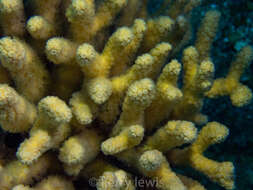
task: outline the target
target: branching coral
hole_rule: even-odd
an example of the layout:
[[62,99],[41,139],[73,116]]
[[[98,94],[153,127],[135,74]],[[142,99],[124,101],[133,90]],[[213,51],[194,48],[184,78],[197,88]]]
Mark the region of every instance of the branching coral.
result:
[[56,97],[48,96],[41,100],[38,104],[38,115],[36,121],[34,121],[34,125],[30,131],[30,138],[21,143],[17,152],[17,156],[23,163],[30,164],[39,157],[45,152],[50,149],[59,147],[62,142],[69,136],[70,132],[70,127],[69,123],[72,116],[71,111],[63,101]]
[[251,101],[252,97],[252,93],[250,89],[246,86],[240,83],[240,78],[248,64],[253,60],[253,51],[252,47],[248,46],[245,46],[238,54],[235,60],[232,62],[227,75],[225,78],[219,78],[215,80],[213,85],[211,89],[206,94],[208,97],[213,98],[215,97],[229,95],[233,105],[239,107],[243,106],[247,104]]
[[[16,154],[17,159],[4,163],[0,162],[0,190],[45,190],[55,189],[72,190],[76,187],[71,183],[83,178],[89,180],[95,178],[95,185],[99,190],[116,189],[134,190],[138,185],[133,182],[134,175],[144,176],[157,181],[156,188],[164,190],[201,190],[206,189],[196,180],[174,173],[173,168],[178,165],[189,166],[205,175],[212,181],[228,189],[234,189],[234,167],[232,162],[220,162],[209,159],[202,154],[210,145],[224,141],[229,132],[225,126],[216,122],[208,122],[208,117],[201,113],[204,98],[230,94],[233,105],[240,106],[249,103],[252,95],[250,89],[239,82],[240,78],[247,65],[252,59],[252,48],[247,46],[241,50],[231,66],[227,77],[214,80],[214,65],[209,52],[219,24],[220,13],[216,10],[208,11],[203,19],[198,31],[195,45],[183,48],[192,36],[190,17],[191,10],[200,4],[200,0],[165,1],[159,13],[166,7],[165,16],[150,16],[147,12],[147,0],[97,0],[28,0],[24,6],[21,0],[0,0],[0,21],[3,36],[0,40],[0,123],[3,130],[13,133],[30,133],[28,137],[19,145]],[[173,56],[183,49],[182,64]],[[25,15],[24,8],[32,8],[32,16]],[[124,164],[130,167],[134,174],[124,171]],[[123,166],[113,163],[111,156],[115,157]],[[198,133],[195,124],[205,125]],[[183,85],[178,84],[182,73]],[[183,149],[179,146],[190,144]]]

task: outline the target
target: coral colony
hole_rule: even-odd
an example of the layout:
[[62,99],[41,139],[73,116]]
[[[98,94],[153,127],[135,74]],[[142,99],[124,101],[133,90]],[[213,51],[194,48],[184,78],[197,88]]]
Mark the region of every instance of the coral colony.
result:
[[[174,1],[166,0],[161,7],[167,6],[163,14],[149,16],[147,12],[147,0],[27,0],[24,5],[22,0],[0,0],[0,19],[1,27],[0,52],[0,126],[5,132],[25,134],[24,140],[18,147],[15,155],[6,157],[7,152],[1,152],[0,167],[0,190],[79,190],[72,183],[77,180],[97,179],[94,184],[98,190],[130,190],[138,188],[134,182],[134,176],[138,175],[157,180],[156,188],[163,190],[205,190],[204,186],[194,179],[175,173],[173,168],[180,166],[190,167],[204,174],[207,178],[228,190],[235,188],[234,179],[234,167],[232,162],[218,162],[208,158],[203,154],[209,146],[224,141],[229,134],[229,129],[222,124],[214,121],[208,121],[208,116],[201,113],[204,99],[230,95],[232,105],[240,107],[249,103],[252,96],[251,90],[239,81],[248,63],[252,60],[253,51],[250,46],[245,46],[235,57],[225,78],[214,79],[215,68],[210,55],[210,49],[218,28],[220,13],[216,10],[207,11],[198,29],[195,42],[190,46],[186,46],[193,34],[189,19],[192,9],[200,4],[201,0],[184,0]],[[175,54],[182,50],[182,60],[175,59]],[[128,166],[133,173],[123,169],[121,165]],[[122,164],[113,164],[112,157]],[[182,85],[178,85],[178,79],[182,77]],[[197,125],[202,127],[198,132]]]

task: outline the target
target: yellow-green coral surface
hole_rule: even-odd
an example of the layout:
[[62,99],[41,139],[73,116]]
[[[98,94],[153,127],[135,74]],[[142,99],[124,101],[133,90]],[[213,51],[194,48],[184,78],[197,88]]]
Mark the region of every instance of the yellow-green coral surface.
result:
[[[203,99],[229,95],[234,106],[242,106],[250,102],[252,95],[251,90],[240,82],[240,78],[248,63],[252,60],[253,50],[248,45],[242,49],[232,63],[227,78],[214,79],[215,68],[209,53],[218,28],[220,13],[215,10],[208,11],[203,18],[197,33],[197,38],[194,44],[186,46],[193,34],[190,22],[191,10],[200,4],[201,0],[164,1],[164,6],[168,7],[161,17],[158,9],[157,16],[149,16],[147,9],[148,0],[26,0],[0,0],[0,24],[1,28],[0,49],[0,125],[5,132],[20,133],[24,139],[16,150],[0,152],[0,190],[82,190],[96,187],[99,190],[130,190],[141,188],[136,176],[156,182],[151,189],[172,190],[205,190],[204,186],[194,179],[175,173],[174,169],[177,165],[191,167],[207,176],[210,180],[229,190],[235,188],[234,175],[234,167],[232,162],[219,162],[206,157],[203,152],[211,145],[224,141],[229,134],[229,129],[220,123],[208,120],[208,116],[201,114]],[[182,59],[175,59],[175,54],[182,50]],[[181,77],[183,85],[177,85]],[[202,126],[199,132],[196,125]]]

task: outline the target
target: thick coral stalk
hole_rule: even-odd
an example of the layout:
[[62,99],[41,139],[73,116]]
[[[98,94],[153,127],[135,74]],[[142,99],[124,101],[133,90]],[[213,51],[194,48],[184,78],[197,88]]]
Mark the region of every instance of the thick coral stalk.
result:
[[38,109],[38,116],[35,122],[33,127],[30,132],[30,137],[20,144],[17,152],[17,156],[23,163],[30,164],[40,157],[43,153],[52,148],[57,148],[63,140],[65,140],[70,133],[70,127],[68,123],[70,122],[72,115],[70,108],[66,105],[63,101],[56,97],[49,96],[44,98],[39,102]]
[[214,144],[219,143],[225,140],[229,132],[229,131],[225,126],[220,124],[216,122],[210,122],[205,126],[203,127],[199,134],[197,138],[193,144],[183,149],[175,149],[171,151],[168,155],[170,162],[177,165],[185,165],[190,166],[208,176],[212,181],[216,182],[222,186],[227,189],[234,189],[234,165],[230,162],[219,162],[209,159],[202,154],[209,146]]
[[3,29],[4,35],[23,36],[25,33],[25,25],[24,20],[25,22],[24,6],[22,0],[11,0],[13,1],[7,0],[1,0],[0,3],[0,16],[1,28]]
[[215,98],[219,96],[226,96],[226,95],[230,96],[233,105],[239,107],[249,104],[252,98],[252,92],[247,86],[240,83],[240,79],[244,71],[247,67],[249,63],[253,60],[253,51],[252,47],[248,46],[245,46],[245,47],[241,49],[234,61],[232,62],[227,75],[225,78],[219,78],[215,80],[213,85],[212,88],[205,94],[210,98]]
[[213,10],[215,11],[208,11],[202,21],[201,25],[198,30],[197,37],[197,39],[195,43],[195,46],[199,53],[199,60],[202,61],[209,58],[210,57],[210,53],[212,42],[214,39],[215,38],[218,27],[219,21],[221,15],[219,11]]
[[156,86],[157,90],[156,96],[154,100],[148,108],[146,109],[145,114],[145,128],[149,131],[156,127],[157,124],[163,120],[169,117],[170,114],[175,105],[182,99],[182,92],[177,87],[177,80],[181,70],[181,67],[180,62],[179,64],[177,60],[173,60],[165,66],[157,80]]
[[[60,150],[59,158],[65,165],[66,172],[70,175],[75,175],[79,174],[80,170],[89,162],[93,160],[98,154],[100,149],[100,143],[102,139],[102,137],[97,134],[97,131],[93,130],[83,129],[83,131],[79,134],[71,137],[67,140],[64,143]],[[79,165],[79,170],[73,170],[76,172],[72,173],[71,172],[71,166],[78,167],[75,165]]]
[[115,126],[113,127],[111,135],[112,137],[108,139],[102,143],[101,148],[104,154],[115,154],[139,144],[143,137],[144,133],[143,125],[144,125],[143,121],[144,111],[147,106],[151,103],[155,95],[155,87],[153,81],[149,79],[143,79],[133,83],[129,88],[124,101],[123,106],[123,110],[121,114],[120,118]]
[[40,180],[49,170],[54,171],[59,165],[58,163],[51,154],[46,154],[40,157],[40,158],[30,165],[23,164],[23,163],[17,160],[12,161],[7,164],[0,172],[0,186],[1,190],[9,190],[16,185],[22,184],[27,185],[33,182],[34,179]]
[[0,39],[0,59],[3,66],[10,72],[11,76],[15,82],[18,92],[23,95],[29,100],[33,102],[36,102],[46,95],[48,91],[50,79],[49,78],[49,74],[45,67],[42,63],[39,58],[31,47],[23,41],[16,38],[6,37]]
[[21,132],[28,131],[31,127],[36,118],[37,114],[37,112],[35,106],[17,93],[14,89],[6,84],[0,84],[0,121],[1,127],[5,130],[13,133],[17,133]]

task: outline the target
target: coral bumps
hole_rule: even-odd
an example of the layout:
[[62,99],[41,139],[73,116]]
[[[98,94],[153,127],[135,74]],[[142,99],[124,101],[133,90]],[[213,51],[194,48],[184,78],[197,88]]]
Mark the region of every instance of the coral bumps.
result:
[[[197,33],[195,44],[185,47],[192,35],[192,29],[189,20],[191,10],[202,2],[196,0],[164,1],[164,16],[149,16],[146,10],[148,1],[130,0],[53,0],[27,0],[25,6],[21,0],[0,0],[0,20],[2,32],[0,42],[0,123],[3,130],[12,133],[23,133],[28,135],[17,149],[16,157],[0,160],[0,190],[52,190],[59,189],[68,190],[79,189],[73,185],[74,181],[85,178],[89,181],[96,178],[95,185],[99,190],[116,189],[133,189],[138,188],[133,179],[134,175],[141,175],[157,181],[156,188],[163,190],[190,190],[205,189],[198,181],[176,173],[170,167],[179,165],[191,167],[205,175],[212,181],[227,189],[234,189],[234,167],[232,162],[218,162],[204,156],[204,151],[211,145],[224,141],[229,134],[228,127],[214,121],[208,121],[208,116],[201,114],[204,98],[211,98],[225,95],[229,95],[234,106],[242,106],[250,102],[252,95],[250,88],[240,83],[240,78],[248,63],[252,60],[253,50],[248,46],[243,48],[232,63],[227,77],[214,80],[215,68],[209,53],[219,24],[220,13],[215,10],[208,11],[204,17]],[[130,173],[111,161],[110,155],[131,168],[134,173]],[[182,50],[182,60],[175,59],[174,55]],[[182,73],[183,85],[177,85]],[[199,132],[195,125],[203,126]],[[25,14],[25,9],[33,10]],[[7,153],[1,152],[4,159]],[[84,183],[82,188],[87,188]]]

